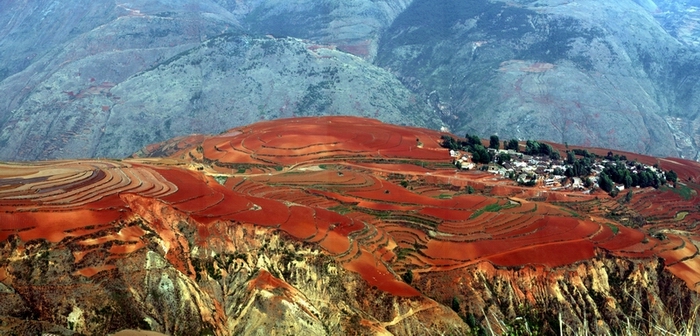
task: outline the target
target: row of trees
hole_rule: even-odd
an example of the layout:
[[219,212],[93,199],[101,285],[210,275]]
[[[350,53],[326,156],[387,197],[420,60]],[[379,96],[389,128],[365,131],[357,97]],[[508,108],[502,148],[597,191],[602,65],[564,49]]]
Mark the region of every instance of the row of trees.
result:
[[546,156],[553,160],[559,160],[561,157],[559,151],[556,151],[548,144],[539,143],[539,142],[531,140],[527,140],[526,144],[525,153],[526,154],[535,156],[538,155],[542,156]]
[[448,148],[452,150],[465,150],[471,153],[473,162],[487,164],[492,162],[493,158],[492,154],[488,152],[487,148],[483,146],[479,137],[475,135],[471,135],[467,133],[464,141],[459,141],[447,135],[442,135],[442,147]]
[[[610,192],[606,178],[612,183],[617,183],[622,184],[627,188],[635,186],[639,186],[643,188],[651,186],[657,188],[666,181],[673,182],[677,182],[677,174],[671,170],[657,175],[657,173],[639,163],[628,161],[625,155],[618,155],[610,152],[604,157],[589,152],[581,149],[574,149],[567,152],[567,156],[566,163],[572,166],[565,170],[566,177],[584,177],[591,174],[596,158],[610,160],[602,172],[600,181],[602,181],[601,189]],[[584,157],[577,159],[576,155]],[[660,174],[665,178],[659,178]]]
[[[504,140],[503,143],[503,147],[506,151],[507,150],[511,149],[516,151],[519,150],[519,141],[516,139],[511,139],[509,140]],[[490,138],[489,144],[489,148],[492,148],[497,150],[500,149],[500,140],[498,136],[496,135],[491,135]]]
[[566,168],[565,175],[568,177],[584,177],[590,175],[593,169],[593,165],[594,161],[589,157],[585,156],[582,158],[577,159],[572,151],[568,151],[566,163],[571,166]]
[[[540,143],[537,141],[527,140],[525,149],[524,153],[528,155],[537,155],[546,156],[554,160],[559,160],[561,157],[559,152],[555,150],[548,144]],[[503,146],[506,151],[511,149],[517,151],[519,150],[519,141],[516,139],[511,139],[503,142]],[[500,141],[498,135],[491,135],[489,144],[490,142],[489,148],[493,148],[498,150],[500,146]]]
[[[442,135],[442,147],[448,148],[452,150],[464,150],[471,153],[473,162],[486,164],[492,162],[495,158],[500,164],[512,160],[509,154],[502,153],[495,157],[483,145],[479,136],[466,133],[464,142],[457,140],[447,135]],[[489,147],[497,150],[500,149],[500,138],[496,135],[491,135],[489,142]],[[519,144],[517,139],[511,139],[503,143],[505,149],[510,149],[519,150]],[[551,149],[551,146],[547,145]]]
[[[459,141],[447,135],[442,136],[443,142],[441,146],[455,150],[463,150],[473,148],[484,147],[479,136],[466,133],[464,141]],[[526,147],[524,153],[530,155],[543,155],[552,157],[556,159],[560,158],[559,152],[554,150],[549,144],[540,143],[536,141],[528,140],[526,143]],[[511,149],[517,151],[519,150],[519,141],[516,139],[511,139],[503,142],[503,147],[507,150]],[[500,138],[496,135],[490,135],[489,144],[488,148],[500,149]]]
[[[589,152],[584,149],[567,150],[567,163],[574,165],[577,155],[590,160],[580,162],[584,166],[589,166],[594,159],[600,159],[604,158],[613,161],[627,161],[626,155],[620,155],[614,154],[610,150],[605,157]],[[551,145],[532,140],[527,140],[525,147],[524,154],[536,156],[546,156],[553,160],[557,160],[561,159],[561,155],[558,151],[553,149]],[[449,136],[443,134],[443,147],[458,150],[462,150],[479,146],[483,147],[481,140],[478,136],[467,133],[465,136],[466,141],[460,142]],[[503,147],[506,151],[511,149],[516,151],[520,150],[518,139],[503,140]],[[489,144],[488,148],[500,149],[500,138],[496,135],[490,135]]]
[[[671,182],[675,183],[677,180],[677,175],[673,170],[661,173],[654,172],[649,168],[644,169],[644,167],[640,164],[636,165],[636,172],[633,172],[628,165],[618,161],[615,165],[608,164],[600,175],[608,178],[613,182],[622,184],[627,188],[634,186],[645,187],[652,187],[657,188],[666,182]],[[607,190],[602,186],[600,188],[609,192],[611,190]]]

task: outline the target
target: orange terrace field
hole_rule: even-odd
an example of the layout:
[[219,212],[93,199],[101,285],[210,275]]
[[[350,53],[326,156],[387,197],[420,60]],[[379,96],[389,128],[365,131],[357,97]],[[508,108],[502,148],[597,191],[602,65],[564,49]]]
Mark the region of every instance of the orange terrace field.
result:
[[[700,289],[700,270],[698,256],[698,197],[700,169],[696,163],[678,159],[659,159],[660,167],[677,171],[682,183],[670,187],[638,189],[629,203],[601,192],[589,195],[519,186],[485,172],[456,172],[447,149],[440,147],[440,132],[385,124],[375,120],[347,117],[280,119],[237,128],[220,135],[183,137],[161,144],[151,145],[124,161],[98,160],[0,164],[0,240],[45,241],[70,247],[75,258],[75,275],[90,277],[113,268],[117,261],[144,247],[144,230],[139,223],[146,221],[158,229],[167,258],[185,274],[198,272],[179,256],[193,248],[183,237],[169,233],[177,223],[188,222],[196,233],[196,247],[236,250],[225,233],[232,225],[254,225],[280,231],[293,239],[316,246],[376,288],[400,296],[421,295],[400,277],[409,270],[418,277],[427,272],[442,272],[486,261],[497,267],[563,267],[604,254],[628,258],[662,258],[668,271],[685,281],[694,290]],[[91,253],[106,256],[96,262]]]

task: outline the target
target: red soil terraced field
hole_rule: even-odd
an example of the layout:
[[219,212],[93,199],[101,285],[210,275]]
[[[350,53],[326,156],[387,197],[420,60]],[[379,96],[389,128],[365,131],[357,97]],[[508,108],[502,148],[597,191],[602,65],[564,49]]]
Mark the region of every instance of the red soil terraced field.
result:
[[[390,125],[373,120],[350,117],[280,119],[237,128],[219,136],[179,138],[167,143],[149,146],[134,158],[121,161],[88,161],[0,164],[0,240],[43,240],[72,247],[75,258],[75,273],[87,277],[111,270],[116,263],[148,245],[148,235],[157,235],[166,258],[184,274],[198,273],[186,260],[193,248],[237,252],[226,233],[234,225],[250,224],[284,233],[287,238],[313,245],[333,258],[347,270],[358,273],[369,285],[398,296],[415,296],[421,293],[402,280],[401,275],[409,269],[417,278],[428,272],[443,272],[485,262],[504,268],[531,265],[548,269],[564,267],[604,255],[626,258],[662,258],[668,270],[697,291],[700,274],[698,255],[698,186],[688,180],[700,175],[698,164],[676,159],[661,159],[661,165],[676,170],[686,183],[672,187],[637,189],[629,202],[600,193],[585,195],[518,186],[483,172],[456,172],[447,149],[439,146],[441,132]],[[97,260],[85,256],[100,250],[107,257]],[[195,239],[187,240],[179,231],[194,231]]]
[[227,133],[211,137],[188,149],[172,150],[170,148],[180,148],[182,143],[193,143],[199,140],[201,136],[195,136],[191,139],[180,138],[158,145],[153,145],[135,155],[141,157],[153,157],[165,152],[171,156],[210,162],[215,170],[225,173],[231,172],[231,167],[242,167],[258,165],[274,165],[289,166],[303,163],[308,164],[316,162],[320,164],[342,161],[355,161],[362,162],[389,161],[396,163],[407,163],[423,161],[418,165],[439,162],[445,162],[444,149],[439,146],[442,133],[426,129],[413,128],[384,124],[376,120],[353,117],[321,117],[319,118],[294,118],[263,122],[231,130]]

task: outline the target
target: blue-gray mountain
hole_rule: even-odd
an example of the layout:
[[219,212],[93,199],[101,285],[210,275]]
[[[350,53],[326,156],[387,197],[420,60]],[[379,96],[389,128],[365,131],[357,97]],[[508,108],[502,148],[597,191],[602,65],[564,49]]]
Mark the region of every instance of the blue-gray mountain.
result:
[[697,59],[692,45],[685,44],[665,30],[648,10],[633,1],[527,1],[509,2],[487,1],[439,1],[417,0],[395,20],[383,36],[377,59],[379,65],[392,70],[415,91],[426,95],[456,133],[498,134],[502,137],[531,138],[624,149],[658,155],[681,155],[697,159],[698,123],[694,101],[698,95],[693,72]]
[[537,139],[616,148],[652,154],[698,159],[700,140],[700,65],[700,37],[695,28],[700,1],[603,0],[569,1],[347,0],[207,0],[191,1],[141,0],[128,2],[39,0],[30,2],[10,1],[0,9],[0,159],[13,160],[127,155],[146,144],[193,132],[215,132],[263,119],[303,115],[348,114],[374,117],[389,122],[435,128],[447,125],[454,133]]
[[407,89],[391,74],[354,55],[338,51],[335,47],[289,37],[277,38],[260,34],[247,35],[241,28],[237,1],[218,4],[213,1],[186,2],[146,0],[120,4],[105,0],[96,2],[71,2],[45,1],[34,5],[15,3],[13,8],[0,7],[0,26],[7,28],[2,31],[0,49],[3,79],[0,85],[0,119],[0,158],[10,160],[33,160],[51,158],[99,157],[123,157],[150,143],[162,141],[183,134],[216,132],[266,119],[295,116],[348,114],[376,118],[393,123],[435,128],[443,126],[442,121],[416,96]]

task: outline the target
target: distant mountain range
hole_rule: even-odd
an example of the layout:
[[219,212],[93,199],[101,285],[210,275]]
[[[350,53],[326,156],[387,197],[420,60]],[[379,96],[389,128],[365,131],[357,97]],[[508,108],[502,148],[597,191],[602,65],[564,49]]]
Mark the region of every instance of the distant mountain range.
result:
[[700,65],[698,24],[700,1],[572,1],[554,0],[534,1],[324,0],[209,0],[195,1],[139,0],[130,2],[37,0],[32,2],[8,1],[0,6],[0,143],[0,159],[11,160],[92,157],[123,157],[147,144],[186,134],[216,132],[261,120],[308,115],[358,115],[398,124],[434,128],[446,127],[458,134],[498,135],[502,138],[534,139],[612,148],[657,155],[698,159],[700,144]]

